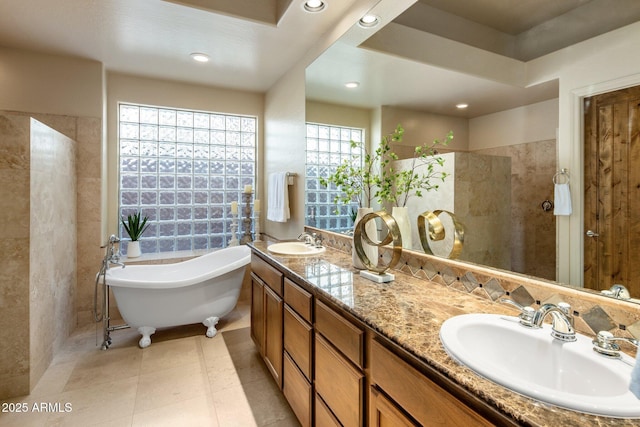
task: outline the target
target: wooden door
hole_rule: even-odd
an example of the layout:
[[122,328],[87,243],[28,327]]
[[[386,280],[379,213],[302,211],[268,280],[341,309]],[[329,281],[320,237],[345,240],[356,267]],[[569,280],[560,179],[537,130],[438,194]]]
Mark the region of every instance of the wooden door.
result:
[[584,287],[598,290],[608,289],[614,284],[622,284],[628,288],[633,296],[640,296],[640,87],[633,87],[584,99],[585,156],[584,161],[585,203],[584,210]]

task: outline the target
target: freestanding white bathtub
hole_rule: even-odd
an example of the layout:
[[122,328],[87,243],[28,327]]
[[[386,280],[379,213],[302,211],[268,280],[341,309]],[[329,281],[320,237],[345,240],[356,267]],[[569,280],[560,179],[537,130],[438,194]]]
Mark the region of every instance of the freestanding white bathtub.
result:
[[142,337],[139,342],[141,349],[151,345],[151,335],[159,328],[191,324],[201,322],[208,328],[206,333],[207,337],[214,337],[217,332],[215,327],[219,319],[230,312],[236,305],[241,288],[246,267],[250,262],[250,249],[245,245],[222,249],[187,261],[171,264],[149,265],[128,265],[124,267],[110,267],[106,273],[106,283],[113,291],[120,313],[129,326],[137,328]]

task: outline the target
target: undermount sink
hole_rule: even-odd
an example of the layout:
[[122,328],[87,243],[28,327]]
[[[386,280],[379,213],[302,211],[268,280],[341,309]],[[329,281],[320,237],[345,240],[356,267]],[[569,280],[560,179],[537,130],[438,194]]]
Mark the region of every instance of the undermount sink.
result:
[[491,314],[469,314],[454,317],[444,321],[440,331],[440,338],[446,351],[453,359],[484,377],[523,395],[564,408],[591,414],[623,418],[640,418],[640,400],[629,391],[629,386],[634,359],[626,355],[619,359],[609,359],[592,351],[592,339],[578,333],[576,342],[562,342],[550,336],[551,326],[546,324],[540,329],[526,328],[519,324],[518,318]]
[[315,255],[321,253],[325,251],[325,247],[317,247],[301,242],[296,241],[294,242],[288,242],[276,243],[267,247],[268,251],[276,254],[285,255],[293,255],[300,256]]

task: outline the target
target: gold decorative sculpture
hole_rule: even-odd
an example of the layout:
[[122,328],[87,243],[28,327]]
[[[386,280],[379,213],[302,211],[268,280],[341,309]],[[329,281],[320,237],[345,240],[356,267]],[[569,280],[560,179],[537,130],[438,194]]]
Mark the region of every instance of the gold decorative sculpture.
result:
[[[353,243],[358,256],[368,271],[360,271],[361,276],[380,283],[394,280],[394,275],[386,272],[391,269],[399,262],[402,252],[402,240],[399,228],[394,218],[390,215],[383,211],[379,211],[366,214],[359,222],[354,231]],[[362,244],[363,240],[370,245],[379,247],[387,245],[391,243],[392,257],[388,265],[378,265],[378,260],[371,260],[367,257]],[[368,221],[374,220],[379,217],[385,224],[387,231],[386,236],[379,242],[374,241],[367,235],[365,226]]]
[[451,250],[446,258],[454,259],[458,257],[463,249],[464,239],[464,228],[453,213],[443,210],[432,211],[426,211],[419,215],[417,220],[418,224],[418,229],[421,243],[425,253],[434,255],[429,243],[429,241],[437,241],[445,239],[445,229],[443,224],[439,217],[440,213],[445,213],[449,215],[453,224],[453,242]]

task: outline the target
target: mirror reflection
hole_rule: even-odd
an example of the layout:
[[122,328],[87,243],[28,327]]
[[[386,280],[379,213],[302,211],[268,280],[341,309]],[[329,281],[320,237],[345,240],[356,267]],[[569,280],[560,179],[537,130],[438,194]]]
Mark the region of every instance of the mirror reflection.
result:
[[[354,153],[341,151],[355,135],[372,149],[400,123],[405,129],[404,138],[395,148],[401,162],[411,157],[415,147],[453,131],[454,139],[448,146],[439,149],[445,160],[444,167],[449,175],[439,190],[413,199],[407,204],[413,224],[412,250],[421,250],[416,220],[421,211],[441,209],[453,212],[465,228],[465,244],[459,259],[550,280],[558,280],[558,222],[569,217],[553,207],[557,197],[554,177],[563,168],[571,183],[568,190],[582,193],[582,171],[559,165],[558,154],[562,149],[557,138],[560,114],[559,81],[551,72],[550,78],[527,81],[524,64],[572,44],[560,37],[563,15],[574,12],[575,4],[563,11],[550,8],[551,2],[535,3],[542,12],[536,22],[525,22],[524,16],[511,15],[512,25],[521,27],[507,30],[486,16],[493,12],[486,8],[483,19],[479,10],[463,10],[463,1],[420,0],[400,15],[388,19],[383,28],[373,29],[356,26],[308,67],[306,72],[307,161],[306,194],[307,224],[346,233],[352,229],[357,204],[336,206],[332,201],[337,189],[320,186],[318,177],[328,173],[345,157]],[[636,287],[627,276],[593,280],[584,284],[596,290],[608,289],[617,279],[630,289],[632,296],[640,296],[640,284]],[[500,35],[512,43],[490,42],[482,35]],[[640,9],[631,11],[632,23],[640,19]],[[609,30],[599,28],[582,38],[592,37]],[[540,37],[540,30],[546,24],[551,36]],[[583,194],[573,194],[571,200],[583,202]],[[571,280],[572,285],[582,285],[581,280]],[[589,243],[585,240],[585,253]]]

